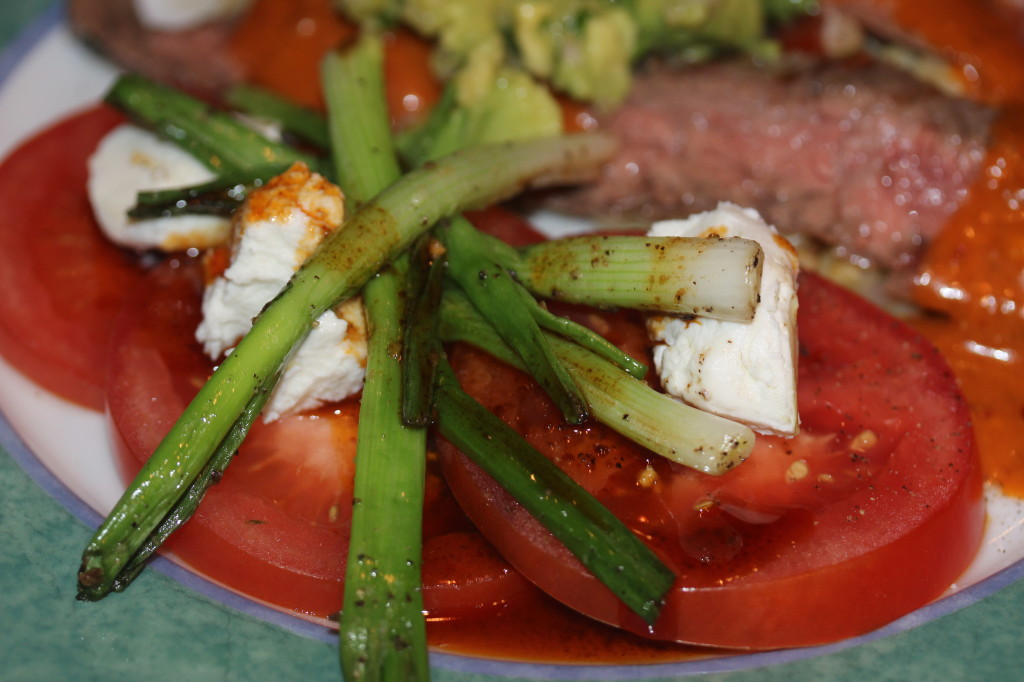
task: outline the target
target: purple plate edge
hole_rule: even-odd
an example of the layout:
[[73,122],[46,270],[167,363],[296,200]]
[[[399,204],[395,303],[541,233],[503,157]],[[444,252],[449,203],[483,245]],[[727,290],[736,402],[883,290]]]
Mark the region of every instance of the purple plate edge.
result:
[[13,71],[19,66],[22,60],[51,29],[65,17],[63,2],[54,2],[40,15],[33,20],[17,35],[12,39],[0,54],[0,87],[4,84]]
[[[738,671],[793,662],[832,654],[907,631],[972,605],[1024,578],[1024,561],[1020,561],[965,589],[937,600],[875,631],[828,645],[742,654],[674,663],[600,666],[534,663],[487,659],[436,652],[431,652],[431,663],[443,669],[459,672],[544,679],[587,680],[622,680],[669,676],[690,676]],[[150,566],[183,586],[233,610],[264,621],[296,634],[327,643],[335,643],[336,636],[333,630],[256,602],[220,586],[165,558],[156,557]],[[4,415],[0,412],[0,442],[15,463],[47,494],[88,527],[97,528],[103,518],[59,480],[30,449]],[[63,2],[54,3],[14,38],[0,54],[0,88],[41,39],[65,18]]]
[[[799,661],[835,653],[904,632],[974,604],[1024,578],[1024,561],[1020,561],[960,591],[937,600],[879,629],[861,636],[822,646],[777,650],[663,664],[601,665],[547,664],[488,659],[436,652],[431,652],[431,663],[440,668],[458,672],[544,679],[589,680],[623,680],[670,676],[685,676],[732,672]],[[269,623],[292,633],[327,643],[335,643],[336,635],[333,630],[259,603],[216,584],[165,558],[156,557],[150,566],[186,588],[233,610]],[[41,489],[89,528],[97,528],[103,517],[83,501],[51,472],[30,449],[4,415],[0,412],[0,442],[12,459]]]

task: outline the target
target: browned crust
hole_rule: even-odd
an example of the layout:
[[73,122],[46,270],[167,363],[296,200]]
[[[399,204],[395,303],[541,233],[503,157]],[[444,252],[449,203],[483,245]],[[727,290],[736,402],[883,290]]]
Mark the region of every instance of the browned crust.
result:
[[131,0],[67,0],[68,23],[73,34],[91,49],[122,67],[199,94],[213,96],[228,86],[241,80],[244,74],[241,65],[233,59],[229,48],[234,22],[225,20],[208,23],[195,28],[176,32],[153,31],[142,26],[134,11]]

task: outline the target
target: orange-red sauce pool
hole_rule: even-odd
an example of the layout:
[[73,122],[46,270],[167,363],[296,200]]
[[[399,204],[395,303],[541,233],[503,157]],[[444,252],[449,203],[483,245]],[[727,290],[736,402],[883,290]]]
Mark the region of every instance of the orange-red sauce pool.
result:
[[917,278],[914,294],[916,302],[940,315],[918,319],[915,324],[944,352],[960,380],[971,408],[983,467],[989,479],[1011,495],[1024,498],[1024,368],[1024,95],[1024,36],[1021,17],[1008,14],[995,3],[965,2],[961,0],[882,0],[876,4],[888,8],[897,25],[907,27],[930,44],[944,47],[944,55],[959,67],[969,95],[1002,108],[981,174],[969,191],[968,198],[927,253]]
[[941,317],[920,319],[917,326],[942,350],[956,372],[970,405],[984,470],[989,480],[1001,485],[1005,493],[1024,498],[1024,305],[1024,165],[1020,162],[1024,146],[1023,117],[1006,112],[998,123],[983,173],[971,190],[968,199],[927,254],[914,294],[920,304],[942,313]]
[[1024,12],[999,2],[986,0],[828,0],[828,4],[862,15],[870,15],[897,28],[903,36],[935,48],[953,67],[966,96],[1001,109],[982,170],[962,206],[927,252],[916,277],[913,299],[931,313],[911,321],[943,351],[958,377],[971,407],[983,468],[989,481],[999,485],[1009,496],[1024,497],[1024,267],[1024,114]]

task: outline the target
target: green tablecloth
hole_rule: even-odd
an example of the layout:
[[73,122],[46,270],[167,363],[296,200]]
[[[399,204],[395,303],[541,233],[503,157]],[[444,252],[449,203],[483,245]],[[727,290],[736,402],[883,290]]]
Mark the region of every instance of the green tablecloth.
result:
[[[340,679],[333,646],[299,636],[236,612],[196,594],[160,574],[148,571],[128,593],[94,605],[74,601],[76,559],[90,531],[41,489],[4,451],[0,457],[0,617],[4,626],[0,641],[0,680],[81,680],[104,679],[189,680]],[[1001,680],[1024,679],[1024,582],[1014,585],[970,607],[906,632],[833,654],[750,671],[704,676],[708,682],[745,682],[759,680]],[[4,0],[0,5],[0,48],[5,46],[51,5],[52,0]],[[494,678],[439,669],[436,679],[458,681]]]

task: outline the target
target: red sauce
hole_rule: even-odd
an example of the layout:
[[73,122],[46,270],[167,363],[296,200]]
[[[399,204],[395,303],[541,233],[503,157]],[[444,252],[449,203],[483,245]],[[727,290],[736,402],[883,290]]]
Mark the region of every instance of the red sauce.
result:
[[890,8],[895,25],[907,28],[930,45],[939,47],[943,55],[959,68],[969,96],[991,103],[1018,102],[1024,97],[1024,47],[1013,29],[1012,10],[1000,11],[995,2],[983,0],[879,0],[874,4]]
[[992,132],[990,148],[981,173],[961,207],[928,250],[916,280],[915,301],[938,314],[914,321],[942,351],[958,375],[970,405],[983,465],[988,480],[1001,486],[1010,495],[1024,497],[1024,382],[1019,381],[1024,369],[1024,167],[1024,45],[1013,23],[990,3],[966,2],[955,0],[886,0],[880,4],[891,8],[896,21],[938,47],[962,67],[973,96],[991,103],[1001,103],[1004,109]]
[[319,75],[320,63],[325,53],[351,39],[356,33],[354,26],[341,18],[329,0],[258,0],[247,12],[232,39],[231,50],[245,70],[249,82],[278,92],[299,104],[315,108],[324,108]]
[[679,662],[722,655],[719,650],[649,640],[597,622],[568,609],[538,592],[534,598],[525,600],[486,619],[469,619],[444,622],[428,622],[428,639],[433,650],[463,655],[542,663],[605,665],[649,664]]
[[949,360],[960,380],[971,409],[984,470],[989,480],[1002,486],[1006,493],[1024,498],[1024,384],[1020,379],[1024,370],[1024,168],[1021,162],[1024,151],[1024,129],[1019,115],[1006,113],[995,128],[993,141],[981,176],[971,189],[969,197],[929,250],[920,272],[915,296],[918,303],[942,315],[922,318],[916,322]]
[[[325,105],[321,84],[320,67],[325,54],[351,41],[356,36],[357,28],[337,12],[331,0],[258,0],[245,16],[232,37],[231,51],[244,68],[248,82],[274,91],[301,105],[322,110]],[[387,87],[386,94],[394,125],[401,128],[421,121],[440,97],[441,86],[430,70],[431,44],[406,30],[398,30],[385,35],[384,65]]]
[[994,104],[1021,101],[1024,96],[1024,46],[1019,37],[1024,28],[1024,19],[1020,11],[996,0],[827,0],[827,4],[866,20],[871,28],[898,33],[900,41],[909,41],[933,48],[958,70],[966,95],[971,98]]

